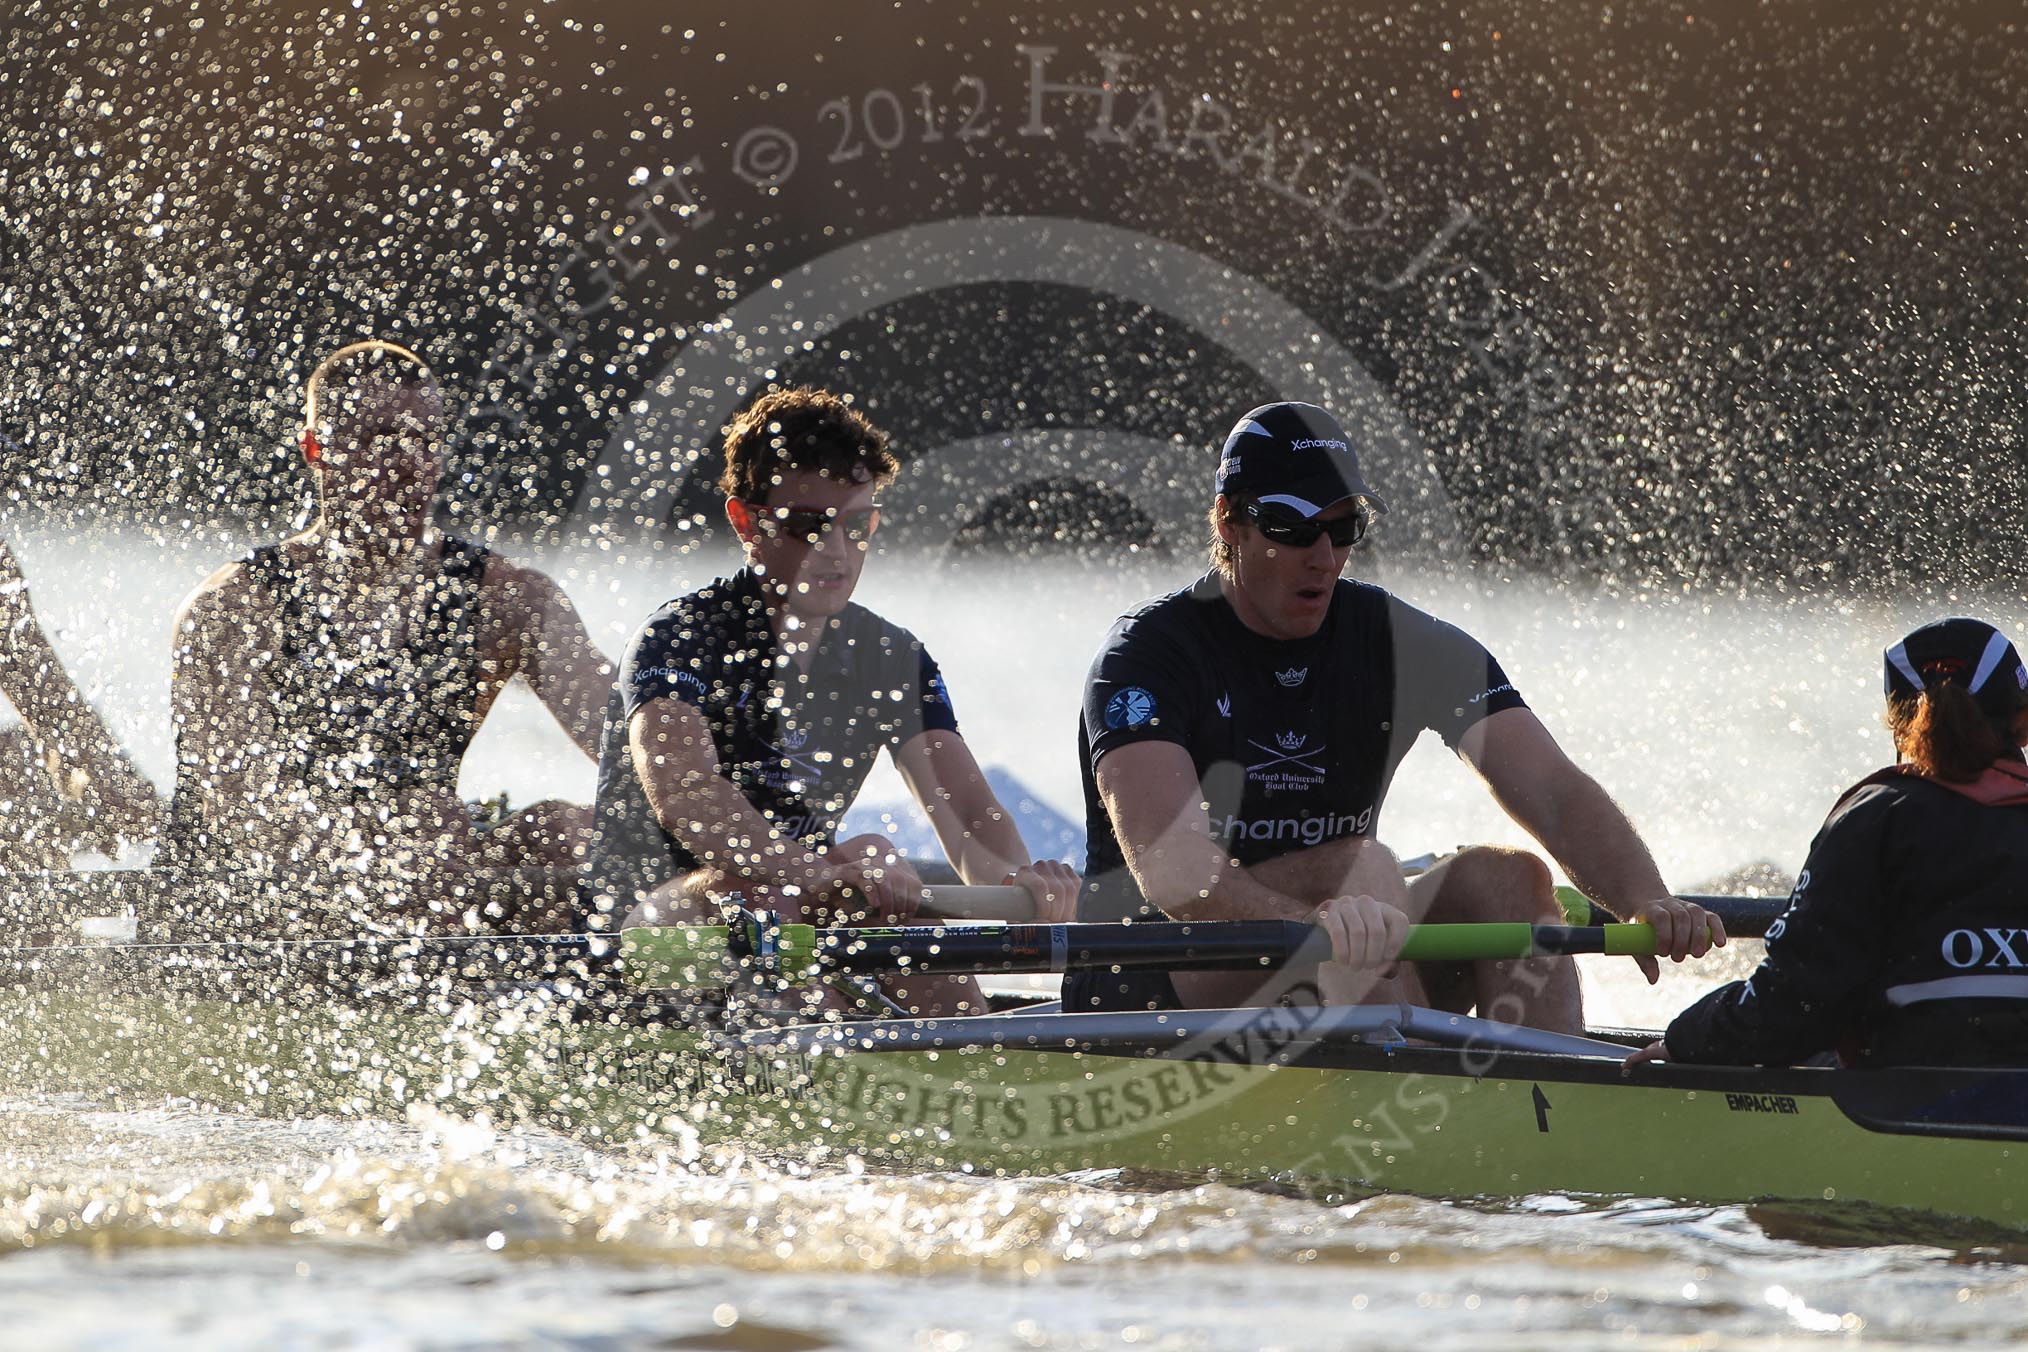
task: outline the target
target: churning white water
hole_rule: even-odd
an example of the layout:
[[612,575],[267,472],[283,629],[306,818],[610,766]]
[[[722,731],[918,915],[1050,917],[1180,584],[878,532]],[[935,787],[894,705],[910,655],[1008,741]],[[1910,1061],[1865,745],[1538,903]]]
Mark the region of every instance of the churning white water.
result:
[[[401,1347],[1037,1348],[1391,1345],[1551,1347],[1579,1339],[1656,1347],[1853,1339],[1920,1344],[2022,1336],[2020,1255],[1991,1235],[1909,1237],[1782,1208],[1716,1208],[1542,1197],[1490,1208],[1388,1196],[1339,1206],[1227,1187],[1113,1177],[1006,1180],[777,1168],[730,1151],[699,1160],[658,1147],[602,1148],[433,1114],[402,1123],[256,1120],[172,1101],[139,1110],[45,1095],[0,1103],[0,1244],[21,1250],[0,1272],[12,1346]],[[1623,802],[1679,887],[1768,861],[1792,870],[1836,791],[1888,755],[1875,708],[1878,648],[1916,618],[1969,609],[2013,621],[2015,604],[1944,596],[1892,606],[1812,600],[1596,594],[1532,581],[1402,575],[1387,585],[1483,638],[1563,744]],[[1079,818],[1074,726],[1080,680],[1094,645],[1120,608],[1188,579],[1194,562],[945,564],[934,555],[881,554],[870,561],[861,599],[917,631],[944,665],[969,742],[1063,815]],[[29,530],[14,537],[44,622],[79,681],[151,777],[169,783],[168,619],[181,594],[248,543],[239,535]],[[529,556],[560,578],[609,654],[658,601],[703,582],[729,560],[554,549]],[[1429,738],[1401,770],[1383,832],[1402,853],[1521,838],[1463,766]],[[463,783],[468,795],[588,796],[593,772],[527,693],[504,699],[474,748]],[[1587,1000],[1599,1021],[1660,1022],[1724,968],[1678,971],[1649,992],[1625,963],[1587,960]],[[902,791],[890,772],[869,785],[867,800],[893,807]]]

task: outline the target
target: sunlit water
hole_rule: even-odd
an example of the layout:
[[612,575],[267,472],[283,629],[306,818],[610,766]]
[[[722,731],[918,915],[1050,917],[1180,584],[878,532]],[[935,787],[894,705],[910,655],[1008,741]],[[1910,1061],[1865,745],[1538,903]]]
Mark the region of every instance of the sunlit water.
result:
[[[1009,1182],[831,1169],[791,1173],[738,1156],[592,1150],[570,1140],[437,1116],[392,1123],[260,1120],[169,1105],[115,1114],[85,1100],[37,1098],[0,1102],[0,1243],[17,1249],[0,1271],[7,1346],[570,1347],[882,1348],[1347,1346],[1786,1345],[1824,1340],[2008,1344],[2028,1335],[2024,1250],[2004,1237],[1768,1210],[1542,1198],[1487,1208],[1389,1196],[1340,1206],[1246,1190],[1101,1177]],[[2017,601],[1935,597],[1901,606],[1587,594],[1525,581],[1387,576],[1389,586],[1484,638],[1567,749],[1628,807],[1672,880],[1689,887],[1765,861],[1792,870],[1835,792],[1886,757],[1876,715],[1878,648],[1920,616],[1974,609],[2014,622]],[[1189,577],[1189,562],[1113,569],[1047,564],[946,568],[933,556],[873,559],[861,598],[919,632],[946,668],[967,737],[986,764],[1007,767],[1058,810],[1077,816],[1074,723],[1079,681],[1096,641],[1121,607]],[[69,665],[147,772],[168,783],[167,620],[180,595],[247,541],[214,532],[159,539],[28,530],[15,536],[41,614]],[[1410,757],[1389,803],[1385,835],[1403,854],[1518,836],[1466,770],[1429,740]],[[463,785],[471,795],[588,796],[593,772],[524,692],[505,698],[474,749]],[[543,554],[610,653],[659,600],[707,580],[724,559]],[[1625,966],[1587,968],[1589,1008],[1601,1022],[1659,1023],[1710,977],[1681,971],[1650,993]],[[867,795],[885,803],[901,792],[888,774]]]

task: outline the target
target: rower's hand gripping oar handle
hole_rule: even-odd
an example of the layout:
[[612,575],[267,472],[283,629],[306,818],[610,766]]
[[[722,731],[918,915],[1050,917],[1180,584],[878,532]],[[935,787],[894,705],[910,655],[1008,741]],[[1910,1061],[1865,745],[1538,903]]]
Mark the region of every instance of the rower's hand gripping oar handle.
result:
[[[1756,938],[1764,936],[1768,928],[1789,906],[1788,898],[1682,893],[1677,895],[1679,899],[1701,906],[1720,920],[1729,936],[1737,938]],[[1554,889],[1557,902],[1569,925],[1587,927],[1615,924],[1617,919],[1572,886],[1563,885]]]

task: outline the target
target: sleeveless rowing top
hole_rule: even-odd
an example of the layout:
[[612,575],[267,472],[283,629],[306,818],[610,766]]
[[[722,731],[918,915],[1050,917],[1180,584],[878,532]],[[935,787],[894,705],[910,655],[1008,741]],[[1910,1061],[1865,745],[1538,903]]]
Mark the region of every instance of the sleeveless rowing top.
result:
[[[455,774],[474,735],[481,660],[476,633],[478,598],[491,553],[480,545],[446,536],[440,566],[431,580],[420,620],[403,645],[363,656],[336,648],[330,626],[312,609],[306,580],[276,544],[256,549],[243,561],[252,579],[273,597],[278,620],[276,644],[258,666],[271,690],[279,743],[273,752],[280,784],[311,789],[321,798],[369,802],[376,794]],[[169,861],[186,865],[206,863],[206,849],[196,830],[199,767],[180,755],[167,841]]]

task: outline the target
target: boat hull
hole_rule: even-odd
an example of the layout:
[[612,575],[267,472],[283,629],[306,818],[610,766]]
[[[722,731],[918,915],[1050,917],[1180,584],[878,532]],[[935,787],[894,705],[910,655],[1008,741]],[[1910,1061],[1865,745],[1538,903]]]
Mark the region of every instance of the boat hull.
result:
[[1646,1066],[1624,1073],[1611,1046],[1536,1052],[1464,1039],[1452,1047],[1409,1044],[1385,1018],[1358,1025],[1296,1010],[1194,1015],[1040,1014],[787,1028],[728,1037],[698,1011],[654,1006],[556,964],[473,980],[471,963],[363,995],[327,979],[233,980],[217,969],[152,970],[143,958],[72,952],[22,972],[0,1000],[0,1075],[13,1092],[73,1092],[128,1107],[175,1099],[273,1115],[396,1116],[418,1105],[507,1124],[536,1124],[607,1142],[722,1142],[831,1162],[850,1156],[897,1168],[991,1174],[1054,1174],[1113,1169],[1274,1181],[1327,1194],[1387,1190],[1455,1198],[1577,1193],[1721,1203],[1767,1198],[1872,1202],[2028,1226],[2021,1073],[1961,1071],[1871,1072]]

